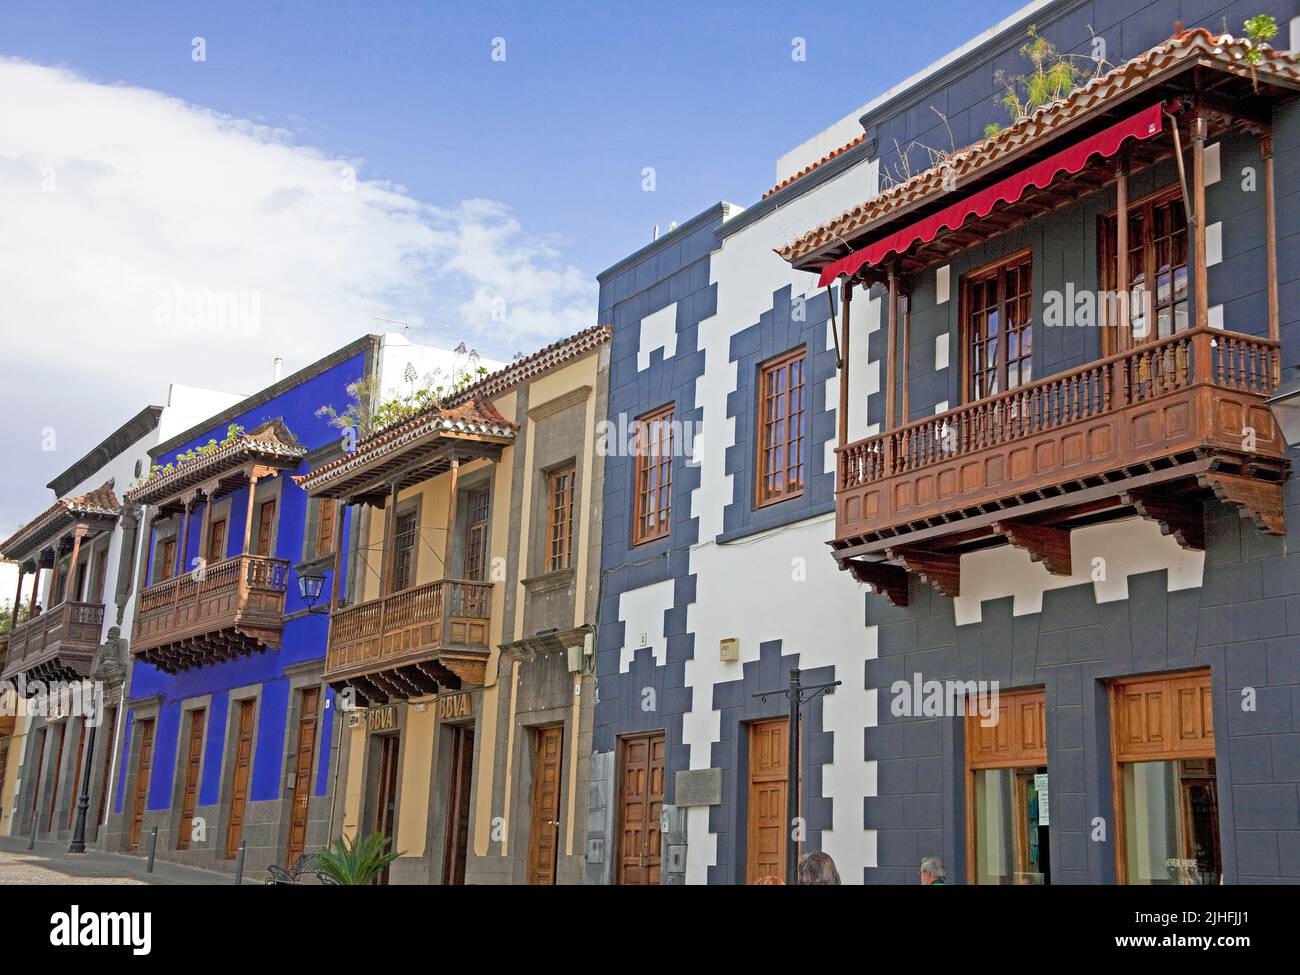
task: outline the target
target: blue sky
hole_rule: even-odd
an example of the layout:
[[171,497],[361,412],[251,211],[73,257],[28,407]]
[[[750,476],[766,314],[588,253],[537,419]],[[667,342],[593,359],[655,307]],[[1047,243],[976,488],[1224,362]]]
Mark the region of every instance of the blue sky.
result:
[[[912,5],[906,18],[881,3],[294,3],[7,3],[0,13],[0,51],[46,64],[63,64],[93,80],[151,88],[232,115],[292,130],[301,140],[337,154],[364,157],[367,173],[400,183],[421,200],[444,205],[479,195],[506,202],[530,231],[553,238],[573,262],[593,275],[648,240],[653,225],[684,219],[723,197],[747,206],[771,185],[777,156],[1013,11],[1020,4],[934,0]],[[189,41],[198,34],[207,40],[207,62],[192,62]],[[642,167],[656,169],[657,191],[641,191]],[[791,60],[791,38],[807,41],[807,61]],[[490,60],[493,37],[506,40],[506,61]]]
[[[267,384],[275,355],[292,372],[392,318],[434,326],[417,339],[450,348],[463,339],[487,357],[503,361],[594,323],[597,273],[650,240],[653,227],[683,221],[721,199],[749,206],[774,183],[777,157],[1011,13],[1019,4],[939,0],[911,4],[905,17],[879,3],[71,3],[6,1],[0,9],[0,203],[7,230],[0,238],[0,325],[8,356],[23,364],[7,388],[6,454],[15,461],[0,471],[0,538],[53,501],[43,485],[146,405],[164,403],[171,382],[248,394]],[[191,298],[235,295],[256,321],[180,317]],[[655,192],[642,190],[643,168],[655,168]],[[793,39],[804,38],[806,61],[791,59]],[[191,58],[194,37],[205,40],[205,61]],[[492,59],[495,37],[505,39],[505,61]],[[357,177],[345,188],[339,176],[351,166]]]

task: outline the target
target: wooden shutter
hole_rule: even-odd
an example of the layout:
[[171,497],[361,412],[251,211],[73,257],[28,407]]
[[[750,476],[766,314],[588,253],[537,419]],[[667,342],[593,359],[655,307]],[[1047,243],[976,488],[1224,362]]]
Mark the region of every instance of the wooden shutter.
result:
[[638,544],[667,536],[670,532],[674,406],[668,406],[638,419],[636,430],[636,459],[634,481],[633,544]]
[[1210,673],[1204,671],[1115,681],[1112,686],[1113,730],[1116,762],[1130,762],[1215,758]]
[[271,557],[273,553],[273,535],[276,507],[276,501],[274,499],[263,502],[259,509],[258,531],[255,554],[265,557]]
[[999,692],[996,722],[986,728],[983,717],[977,713],[965,716],[968,762],[971,768],[1039,767],[1047,764],[1045,716],[1045,691],[1041,689]]

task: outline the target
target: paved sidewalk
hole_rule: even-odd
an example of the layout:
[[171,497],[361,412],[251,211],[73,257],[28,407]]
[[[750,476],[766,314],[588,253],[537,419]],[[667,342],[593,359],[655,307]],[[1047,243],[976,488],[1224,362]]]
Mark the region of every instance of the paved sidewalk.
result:
[[[156,860],[153,874],[146,873],[147,858],[92,850],[83,855],[69,855],[66,842],[38,841],[34,849],[28,852],[26,839],[0,836],[0,886],[17,884],[192,885],[233,885],[235,879],[230,875]],[[259,877],[252,879],[253,884],[261,881]]]

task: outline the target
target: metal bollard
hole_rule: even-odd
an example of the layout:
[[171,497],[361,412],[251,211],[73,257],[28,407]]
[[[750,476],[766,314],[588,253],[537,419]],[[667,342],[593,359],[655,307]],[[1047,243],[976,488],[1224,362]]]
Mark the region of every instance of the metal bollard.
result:
[[242,881],[245,857],[246,849],[246,840],[241,842],[239,849],[236,866],[235,875],[235,885],[242,885]]
[[150,844],[146,869],[146,873],[150,874],[153,872],[155,860],[158,834],[158,827],[156,826],[151,829]]
[[33,820],[31,833],[27,847],[28,851],[34,850],[37,835],[39,820],[39,813],[33,815]]

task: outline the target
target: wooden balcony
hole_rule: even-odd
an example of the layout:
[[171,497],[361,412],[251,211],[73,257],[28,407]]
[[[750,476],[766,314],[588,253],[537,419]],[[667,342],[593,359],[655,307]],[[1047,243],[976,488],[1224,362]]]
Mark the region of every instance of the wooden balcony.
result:
[[1,677],[11,680],[21,673],[28,680],[79,680],[89,675],[94,656],[99,646],[104,616],[104,605],[99,603],[65,602],[35,617],[10,632],[8,649]]
[[444,579],[400,591],[391,595],[338,610],[331,617],[325,679],[336,686],[351,685],[370,702],[435,693],[440,687],[457,688],[465,684],[483,685],[489,653],[489,635],[492,583]]
[[134,655],[170,673],[226,660],[280,646],[289,566],[287,561],[251,555],[242,555],[206,566],[205,570],[192,572],[155,584],[141,591],[137,607],[132,645]]
[[1282,485],[1289,470],[1280,433],[1264,400],[1277,386],[1279,345],[1276,341],[1201,327],[839,448],[834,551],[842,566],[896,602],[906,600],[908,571],[925,579],[950,596],[959,594],[961,552],[1004,542],[1024,548],[1052,572],[1071,575],[1069,529],[1135,513],[1156,520],[1186,548],[1204,548],[1200,502],[1212,496],[1233,505],[1266,533],[1284,535]]

